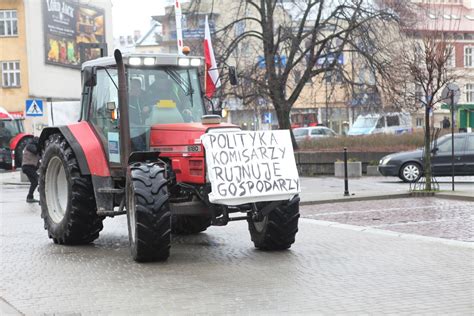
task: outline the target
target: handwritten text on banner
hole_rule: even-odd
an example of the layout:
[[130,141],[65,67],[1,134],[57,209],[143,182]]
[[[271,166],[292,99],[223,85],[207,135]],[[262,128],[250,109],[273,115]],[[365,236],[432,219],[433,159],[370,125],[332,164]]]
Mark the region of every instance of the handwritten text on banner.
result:
[[233,205],[255,202],[281,200],[288,199],[300,192],[300,184],[292,147],[289,131],[285,130],[269,131],[237,131],[225,132],[224,129],[217,132],[211,132],[203,135],[201,139],[206,151],[207,169],[212,191],[209,196],[211,202],[220,204]]

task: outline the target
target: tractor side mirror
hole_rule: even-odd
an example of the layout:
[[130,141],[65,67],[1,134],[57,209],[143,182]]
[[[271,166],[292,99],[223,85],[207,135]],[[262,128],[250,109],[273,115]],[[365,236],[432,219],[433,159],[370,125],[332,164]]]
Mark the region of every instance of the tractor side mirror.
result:
[[96,85],[97,83],[96,75],[96,71],[95,67],[85,67],[83,71],[83,84],[88,87],[92,87]]
[[232,86],[233,86],[237,85],[237,81],[236,70],[234,66],[230,66],[228,67],[229,73],[229,81]]

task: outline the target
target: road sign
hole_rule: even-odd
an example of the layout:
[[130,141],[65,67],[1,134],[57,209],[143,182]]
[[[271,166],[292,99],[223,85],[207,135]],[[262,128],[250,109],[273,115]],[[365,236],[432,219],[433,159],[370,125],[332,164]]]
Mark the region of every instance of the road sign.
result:
[[461,94],[459,87],[455,84],[454,83],[450,83],[443,89],[442,94],[442,99],[449,103],[451,102],[451,94],[453,94],[453,103],[456,104],[457,104],[460,98],[460,94]]
[[267,124],[271,124],[272,122],[272,113],[270,112],[265,112],[263,116],[263,123]]
[[26,99],[26,104],[25,115],[31,117],[39,117],[43,116],[43,101],[39,99],[28,99],[27,101]]

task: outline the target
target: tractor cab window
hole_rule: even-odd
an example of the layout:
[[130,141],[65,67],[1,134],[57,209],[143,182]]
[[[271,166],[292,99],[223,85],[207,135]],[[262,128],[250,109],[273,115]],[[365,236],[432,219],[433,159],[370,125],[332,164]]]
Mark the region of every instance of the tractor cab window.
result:
[[0,123],[0,148],[7,148],[11,145],[9,145],[11,138],[17,134],[15,126],[16,125],[14,121],[10,120],[1,120]]
[[196,69],[191,69],[173,68],[169,67],[160,69],[137,69],[133,68],[128,70],[129,82],[129,112],[131,125],[139,125],[147,127],[158,124],[169,124],[193,122],[200,122],[204,111],[200,90],[198,74]]
[[94,125],[100,136],[104,145],[106,152],[108,152],[108,140],[110,136],[110,133],[118,133],[118,121],[111,118],[111,111],[107,109],[107,104],[113,102],[118,107],[118,92],[115,85],[118,81],[116,69],[109,68],[107,71],[104,69],[97,69],[97,85],[92,89],[91,107],[89,115],[91,123]]

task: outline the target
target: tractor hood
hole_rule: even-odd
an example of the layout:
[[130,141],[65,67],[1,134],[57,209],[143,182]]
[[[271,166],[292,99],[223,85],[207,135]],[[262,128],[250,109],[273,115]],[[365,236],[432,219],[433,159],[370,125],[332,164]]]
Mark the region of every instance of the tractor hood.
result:
[[200,144],[200,136],[206,133],[209,129],[224,128],[238,128],[237,126],[225,123],[215,124],[189,123],[178,123],[174,124],[161,124],[152,126],[150,136],[150,146],[153,147],[176,145],[193,145]]

